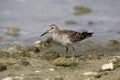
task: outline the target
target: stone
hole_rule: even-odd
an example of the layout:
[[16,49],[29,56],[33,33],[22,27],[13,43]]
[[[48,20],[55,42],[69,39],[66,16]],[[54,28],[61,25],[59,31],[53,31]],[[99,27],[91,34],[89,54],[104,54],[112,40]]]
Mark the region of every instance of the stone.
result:
[[1,79],[3,80],[13,80],[13,78],[11,77],[7,77],[5,78]]
[[56,76],[54,80],[65,80],[60,76]]
[[101,74],[97,72],[86,72],[82,74],[85,76],[94,76],[96,78],[100,78],[101,76]]
[[12,78],[15,80],[23,80],[23,77],[15,76],[17,77]]
[[17,45],[13,45],[15,46],[12,46],[8,48],[8,51],[11,55],[14,51],[15,53],[20,51],[21,50],[21,46]]
[[40,48],[47,48],[44,41],[42,40],[38,40],[34,42],[34,46]]
[[49,71],[54,71],[54,68],[49,68]]
[[52,62],[52,63],[57,66],[76,66],[77,65],[76,61],[74,57],[70,58],[60,57],[56,59]]
[[115,58],[111,59],[107,61],[110,62],[116,63],[117,61],[117,59]]
[[115,68],[120,67],[120,56],[113,56],[113,59],[111,60],[114,64]]
[[119,58],[120,60],[120,56],[112,56],[115,58]]
[[50,37],[44,40],[38,40],[34,42],[34,46],[35,46],[39,48],[48,48],[52,46],[53,42],[52,37]]
[[100,69],[105,70],[113,70],[114,68],[113,62],[108,62],[110,63],[107,63],[101,66],[103,67]]
[[50,51],[43,53],[44,54],[40,57],[43,59],[48,60],[53,60],[59,57],[59,53],[55,51]]
[[82,74],[85,76],[94,76],[100,74],[96,72],[86,72]]
[[33,42],[36,44],[41,44],[42,41],[40,40]]
[[7,27],[5,30],[6,34],[13,36],[17,36],[19,34],[20,30],[19,28],[15,27]]

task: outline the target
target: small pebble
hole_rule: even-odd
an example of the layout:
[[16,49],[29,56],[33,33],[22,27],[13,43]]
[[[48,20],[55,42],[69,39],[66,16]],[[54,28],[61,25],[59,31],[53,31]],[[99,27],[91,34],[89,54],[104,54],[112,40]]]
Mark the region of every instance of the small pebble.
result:
[[24,74],[21,74],[21,76],[24,76]]
[[117,62],[117,59],[115,58],[108,60],[108,62],[113,62],[113,63]]
[[94,72],[86,72],[82,74],[85,76],[95,76],[99,74],[100,73]]
[[54,68],[49,68],[49,71],[54,71]]
[[108,62],[110,63],[107,63],[103,65],[102,66],[102,70],[113,70],[114,68],[114,66],[112,62]]
[[43,71],[35,71],[35,73],[41,73]]
[[1,80],[13,80],[13,78],[11,77],[7,77],[3,79]]
[[112,56],[115,58],[119,58],[120,60],[120,56]]
[[17,76],[12,79],[14,80],[23,80],[23,77],[22,77]]
[[54,80],[62,80],[64,79],[60,76],[56,76]]
[[38,45],[36,44],[41,44],[42,41],[40,40],[37,41],[33,43],[35,44]]

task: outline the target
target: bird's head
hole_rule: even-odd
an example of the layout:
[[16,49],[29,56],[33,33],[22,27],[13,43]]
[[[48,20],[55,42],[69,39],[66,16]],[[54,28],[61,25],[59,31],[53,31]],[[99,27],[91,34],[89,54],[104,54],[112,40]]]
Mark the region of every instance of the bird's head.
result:
[[58,26],[55,24],[53,24],[49,26],[47,31],[42,34],[41,36],[42,36],[50,32],[53,33],[60,31],[59,30]]

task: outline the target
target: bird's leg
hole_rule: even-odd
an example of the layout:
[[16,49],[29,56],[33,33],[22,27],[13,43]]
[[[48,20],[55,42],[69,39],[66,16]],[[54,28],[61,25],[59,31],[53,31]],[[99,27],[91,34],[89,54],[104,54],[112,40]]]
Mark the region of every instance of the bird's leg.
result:
[[72,45],[73,53],[72,57],[75,57],[75,49]]
[[68,47],[66,45],[66,51],[64,57],[65,57],[68,52]]

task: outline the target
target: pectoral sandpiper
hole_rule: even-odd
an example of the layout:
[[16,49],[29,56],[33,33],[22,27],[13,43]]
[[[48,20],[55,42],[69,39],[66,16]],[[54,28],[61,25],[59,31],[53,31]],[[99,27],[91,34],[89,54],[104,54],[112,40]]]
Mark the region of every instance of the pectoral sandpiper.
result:
[[[45,35],[47,33],[52,33],[52,37],[54,41],[58,42],[64,46],[66,47],[66,52],[64,56],[65,57],[68,52],[68,47],[74,43],[78,42],[92,36],[93,33],[92,32],[84,31],[80,33],[81,32],[78,32],[70,30],[59,30],[58,26],[55,24],[53,24],[49,26],[47,31],[42,34],[41,36]],[[75,50],[73,46],[72,45],[73,52],[73,56],[75,56]]]

